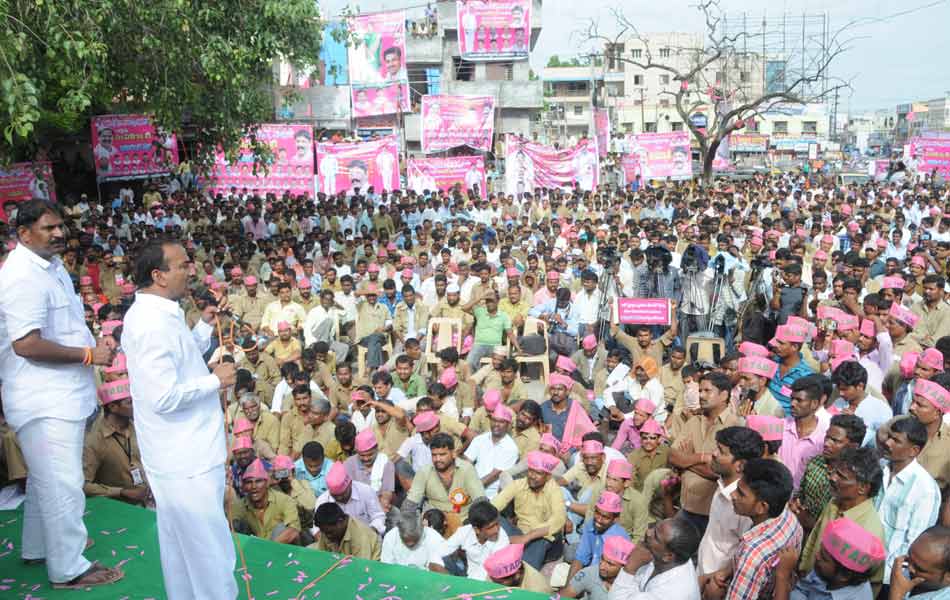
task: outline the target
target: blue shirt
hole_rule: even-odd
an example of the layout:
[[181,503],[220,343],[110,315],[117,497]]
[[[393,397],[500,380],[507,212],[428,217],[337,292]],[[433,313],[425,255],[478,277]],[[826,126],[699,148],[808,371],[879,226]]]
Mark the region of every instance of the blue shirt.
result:
[[569,303],[565,309],[558,309],[556,299],[551,299],[530,309],[528,315],[534,317],[539,317],[543,314],[552,314],[556,313],[564,320],[565,326],[556,325],[551,332],[558,332],[565,333],[571,336],[577,336],[580,319],[580,312],[575,306],[573,302]]
[[792,384],[799,379],[814,373],[812,369],[803,361],[801,353],[799,353],[799,363],[788,371],[784,376],[781,375],[781,359],[777,357],[772,358],[780,364],[768,386],[770,390],[780,404],[787,415],[791,415],[791,401],[790,396],[781,392],[782,388],[786,387],[791,388]]
[[[866,447],[876,447],[876,433],[878,428],[885,422],[892,418],[893,414],[891,407],[886,403],[879,399],[869,395],[864,398],[857,407],[854,414],[862,419],[866,425],[866,433],[862,445]],[[839,397],[835,402],[833,406],[840,409],[848,408],[848,402]]]
[[327,491],[326,476],[329,470],[333,466],[333,461],[325,458],[320,471],[316,476],[310,474],[305,465],[301,457],[295,463],[295,478],[308,483],[317,497]]
[[584,567],[599,564],[603,548],[605,538],[611,536],[619,536],[629,540],[629,536],[625,530],[616,522],[602,533],[597,533],[594,528],[594,523],[590,522],[585,527],[575,557]]
[[548,400],[541,404],[542,415],[542,419],[545,424],[551,425],[551,432],[553,436],[559,440],[562,440],[567,420],[573,400],[568,397],[566,410],[559,414],[554,411],[552,401]]
[[402,294],[398,290],[392,300],[384,293],[378,297],[378,302],[384,306],[388,309],[391,317],[394,317],[396,305],[402,302]]
[[789,600],[867,600],[872,598],[872,591],[868,580],[858,585],[848,586],[834,590],[828,590],[826,583],[812,570],[809,574],[799,580],[789,596]]

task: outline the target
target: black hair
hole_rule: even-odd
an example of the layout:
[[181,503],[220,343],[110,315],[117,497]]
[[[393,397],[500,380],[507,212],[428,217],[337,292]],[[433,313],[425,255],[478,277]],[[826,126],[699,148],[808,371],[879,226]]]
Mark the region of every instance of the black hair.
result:
[[[178,241],[171,238],[155,238],[149,240],[137,253],[134,269],[134,279],[140,289],[150,287],[153,283],[152,272],[158,270],[166,272],[170,269],[165,256],[165,246],[178,245]],[[23,209],[17,216],[19,221]]]
[[301,452],[303,458],[316,461],[323,460],[325,456],[325,452],[321,443],[315,441],[311,441],[304,444]]
[[716,442],[729,448],[730,452],[735,459],[742,460],[747,460],[762,457],[763,451],[763,440],[761,435],[756,431],[747,427],[737,426],[732,426],[719,430],[715,435]]
[[792,383],[791,388],[792,392],[804,392],[809,401],[820,402],[822,395],[822,388],[821,383],[817,378],[821,376],[813,376],[809,375],[798,379]]
[[447,525],[445,515],[440,509],[432,508],[423,513],[423,518],[430,528],[431,528],[441,535],[445,535]]
[[499,517],[499,511],[488,500],[484,500],[473,503],[469,509],[468,518],[471,525],[476,528],[481,529],[496,521]]
[[429,450],[437,448],[452,450],[455,448],[455,443],[453,437],[447,433],[441,432],[434,435],[429,442]]
[[868,377],[867,371],[864,366],[856,361],[851,360],[841,363],[835,370],[832,377],[833,382],[839,387],[843,385],[850,386],[858,386],[856,385],[866,386]]
[[890,433],[904,433],[907,437],[909,442],[922,450],[928,441],[928,435],[926,427],[914,415],[909,417],[895,421],[891,426]]
[[387,371],[376,371],[372,377],[372,383],[374,384],[381,383],[389,385],[393,385],[392,375]]
[[848,441],[855,444],[861,444],[866,434],[867,427],[862,418],[852,414],[839,414],[833,416],[830,421],[830,426],[839,427],[845,431]]
[[453,347],[449,347],[441,350],[437,353],[438,359],[454,364],[459,361],[459,355],[457,350]]
[[519,410],[527,413],[531,415],[539,422],[542,420],[542,410],[540,404],[533,400],[524,400]]
[[299,366],[294,362],[288,362],[283,364],[280,368],[280,374],[282,378],[292,377],[296,375],[300,370]]
[[691,522],[684,517],[678,516],[670,520],[671,526],[671,533],[670,540],[665,544],[668,550],[673,554],[675,559],[678,564],[682,564],[689,560],[697,551],[699,547],[702,535],[698,528]]
[[518,371],[518,362],[511,358],[506,358],[501,361],[499,369],[501,371],[507,370]]
[[314,515],[314,524],[318,527],[323,527],[335,525],[344,521],[348,518],[346,514],[340,506],[334,502],[327,502],[316,508]]
[[700,381],[708,381],[721,392],[729,392],[732,390],[733,386],[728,376],[722,372],[716,371],[709,371],[700,378]]
[[63,219],[63,214],[59,205],[48,200],[40,199],[32,199],[24,202],[19,203],[16,218],[16,229],[23,227],[30,228],[46,213],[51,212]]
[[755,493],[757,498],[768,505],[768,517],[773,518],[778,517],[784,510],[791,496],[793,489],[793,480],[789,469],[783,464],[775,460],[760,458],[747,460],[743,469],[742,478],[746,485]]
[[877,452],[870,448],[860,447],[858,448],[845,448],[839,455],[835,463],[840,464],[851,470],[859,484],[865,484],[869,485],[868,494],[869,499],[875,497],[883,484],[883,472],[879,461]]
[[350,421],[345,421],[336,425],[334,433],[335,439],[339,442],[341,446],[345,445],[348,446],[354,443],[357,432],[354,424]]

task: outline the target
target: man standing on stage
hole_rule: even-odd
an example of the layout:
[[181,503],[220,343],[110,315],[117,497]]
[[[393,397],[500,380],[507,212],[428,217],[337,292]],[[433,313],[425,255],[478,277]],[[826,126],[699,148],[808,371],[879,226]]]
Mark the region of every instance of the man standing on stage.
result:
[[221,362],[210,373],[202,357],[210,344],[215,314],[226,305],[226,298],[206,307],[193,329],[189,330],[178,301],[186,295],[191,262],[182,245],[174,241],[151,240],[140,252],[135,266],[135,280],[139,288],[135,302],[125,316],[122,342],[127,358],[135,415],[135,424],[142,460],[156,503],[161,559],[167,598],[171,600],[233,600],[238,593],[234,575],[235,552],[223,506],[225,483],[226,439],[219,391],[235,384],[235,364]]
[[92,365],[111,365],[114,349],[103,340],[97,344],[85,321],[83,305],[58,254],[65,251],[65,228],[59,207],[44,200],[35,199],[20,204],[16,219],[18,242],[0,271],[0,378],[3,382],[3,401],[5,418],[16,433],[28,470],[24,516],[22,558],[28,562],[45,562],[49,579],[56,588],[79,588],[112,583],[124,577],[121,571],[88,561],[83,555],[88,535],[82,519],[85,505],[82,459],[86,419],[96,410],[96,393]]

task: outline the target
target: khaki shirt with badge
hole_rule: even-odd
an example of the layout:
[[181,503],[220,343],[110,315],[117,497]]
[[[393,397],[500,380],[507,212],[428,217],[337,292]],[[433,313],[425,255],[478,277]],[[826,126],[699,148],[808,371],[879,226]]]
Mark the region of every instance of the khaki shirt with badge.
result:
[[301,526],[296,503],[288,495],[270,488],[267,493],[267,506],[262,512],[252,506],[247,496],[234,503],[232,508],[231,519],[246,522],[254,536],[265,539],[271,539],[275,528],[281,525],[301,531]]
[[120,494],[122,490],[146,484],[144,471],[142,467],[139,449],[133,426],[130,424],[127,433],[121,433],[104,420],[99,419],[85,438],[83,453],[84,493],[88,496],[107,496],[112,498],[121,499]]
[[[711,454],[718,448],[714,437],[718,431],[727,427],[743,425],[743,419],[737,415],[730,404],[711,424],[704,415],[695,415],[688,420],[681,434],[674,444],[675,447],[680,447],[688,441],[692,444],[693,452]],[[708,515],[712,498],[717,488],[717,481],[706,479],[691,471],[685,470],[681,477],[681,505],[684,510],[701,515]]]

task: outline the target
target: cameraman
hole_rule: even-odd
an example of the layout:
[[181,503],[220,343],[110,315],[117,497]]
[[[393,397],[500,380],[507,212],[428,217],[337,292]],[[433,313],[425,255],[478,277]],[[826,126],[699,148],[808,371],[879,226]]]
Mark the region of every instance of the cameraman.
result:
[[770,307],[776,314],[776,324],[781,325],[785,324],[789,316],[799,316],[807,318],[805,298],[807,298],[808,290],[801,282],[802,265],[795,262],[789,262],[780,271],[773,271],[773,292]]
[[641,273],[639,284],[639,297],[648,298],[665,298],[678,302],[682,294],[682,284],[679,270],[670,266],[672,261],[672,255],[669,250],[660,246],[650,246],[645,252],[647,259],[647,269]]

